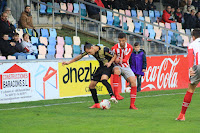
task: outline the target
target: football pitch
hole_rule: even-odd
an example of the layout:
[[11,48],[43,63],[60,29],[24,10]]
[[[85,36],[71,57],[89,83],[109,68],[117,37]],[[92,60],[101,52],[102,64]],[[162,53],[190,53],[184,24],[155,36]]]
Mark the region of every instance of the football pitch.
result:
[[[192,101],[187,111],[186,116],[186,121],[175,121],[175,118],[179,115],[181,108],[182,103],[186,90],[184,89],[182,90],[167,90],[163,91],[141,92],[138,93],[136,101],[136,105],[139,110],[133,110],[129,109],[130,99],[128,93],[121,95],[126,98],[117,104],[111,103],[111,107],[109,110],[95,109],[88,109],[89,106],[93,105],[92,97],[67,98],[65,99],[30,102],[10,104],[0,104],[0,133],[135,133],[133,132],[140,133],[188,133],[188,132],[195,133],[200,133],[200,93],[199,89],[196,89],[196,92],[193,96]],[[99,96],[99,101],[103,99],[107,99],[109,98],[108,94]]]

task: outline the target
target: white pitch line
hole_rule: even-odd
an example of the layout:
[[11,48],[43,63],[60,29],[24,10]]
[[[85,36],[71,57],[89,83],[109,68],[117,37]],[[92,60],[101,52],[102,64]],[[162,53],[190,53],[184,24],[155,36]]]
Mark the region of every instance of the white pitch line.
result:
[[[44,105],[38,106],[30,106],[24,107],[14,108],[0,109],[0,111],[11,110],[24,109],[35,108],[42,107],[55,106],[60,105],[75,104],[80,103],[91,102],[89,101],[81,101],[79,102],[73,102],[65,103],[51,104]],[[142,98],[153,97],[166,96],[177,95],[181,95],[186,93],[173,93],[171,94],[162,94],[154,95],[140,96],[136,97],[138,98]]]

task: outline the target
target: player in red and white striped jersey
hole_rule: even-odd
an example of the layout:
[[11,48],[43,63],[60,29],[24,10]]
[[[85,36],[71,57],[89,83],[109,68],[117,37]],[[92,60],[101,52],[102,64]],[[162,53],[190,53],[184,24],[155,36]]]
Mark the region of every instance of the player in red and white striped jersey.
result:
[[176,120],[184,121],[185,119],[185,114],[188,107],[191,101],[193,93],[194,93],[196,87],[200,81],[200,53],[200,29],[194,29],[192,33],[192,37],[194,41],[189,45],[188,50],[189,67],[190,81],[189,86],[184,98],[182,106],[182,109],[178,117]]
[[114,54],[115,61],[115,65],[113,69],[114,74],[113,79],[114,94],[115,94],[117,100],[120,100],[125,99],[120,95],[119,94],[118,86],[119,84],[119,75],[121,75],[127,80],[131,83],[131,91],[130,96],[131,100],[130,109],[137,109],[135,106],[136,92],[137,94],[136,80],[135,76],[129,65],[129,59],[132,53],[133,49],[133,47],[129,44],[127,43],[126,34],[124,33],[119,33],[118,37],[119,43],[113,46],[112,49],[115,55]]

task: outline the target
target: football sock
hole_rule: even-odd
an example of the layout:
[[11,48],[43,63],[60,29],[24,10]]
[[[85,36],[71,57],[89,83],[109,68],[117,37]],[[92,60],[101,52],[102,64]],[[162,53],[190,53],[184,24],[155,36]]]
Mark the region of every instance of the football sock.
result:
[[130,104],[134,106],[136,98],[137,91],[137,87],[135,86],[136,87],[131,87],[130,98],[131,102],[130,100]]
[[93,99],[95,103],[99,103],[97,95],[97,93],[96,89],[90,89],[92,96]]
[[186,93],[183,101],[181,113],[184,114],[185,114],[186,111],[191,101],[193,93],[187,91]]
[[113,85],[115,97],[116,96],[120,95],[119,94],[118,89],[119,81],[119,77],[120,79],[119,75],[114,74],[113,79]]
[[108,82],[107,80],[102,80],[102,84],[107,88],[107,92],[108,91],[110,96],[114,96],[111,86]]

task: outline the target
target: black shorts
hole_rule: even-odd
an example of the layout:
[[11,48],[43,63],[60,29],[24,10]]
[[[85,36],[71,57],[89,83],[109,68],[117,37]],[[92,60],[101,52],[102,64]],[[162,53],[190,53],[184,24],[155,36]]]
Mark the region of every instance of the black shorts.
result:
[[115,66],[111,65],[108,69],[107,66],[99,67],[98,68],[93,75],[91,79],[91,80],[100,82],[101,80],[102,75],[107,75],[110,79],[110,77],[112,73],[113,67]]

